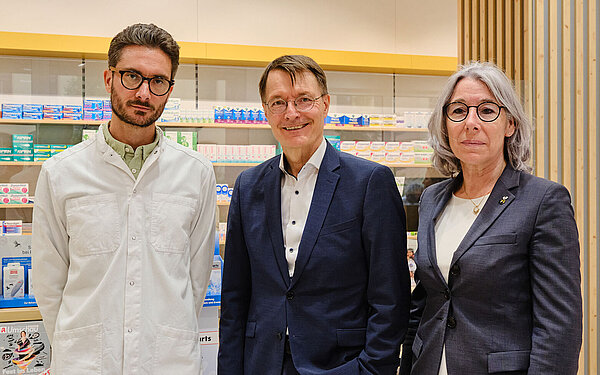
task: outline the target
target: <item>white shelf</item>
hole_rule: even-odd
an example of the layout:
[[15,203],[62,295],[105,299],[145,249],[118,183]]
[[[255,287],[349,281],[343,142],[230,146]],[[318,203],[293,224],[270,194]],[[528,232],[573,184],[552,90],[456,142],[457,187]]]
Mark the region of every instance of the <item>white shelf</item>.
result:
[[[208,123],[169,122],[157,122],[156,124],[161,127],[178,127],[201,128],[239,129],[260,129],[271,130],[270,125],[264,124]],[[44,119],[40,120],[20,119],[0,119],[0,124],[21,124],[60,125],[89,125],[98,126],[108,120],[56,120]],[[395,132],[422,133],[426,133],[428,130],[424,128],[407,128],[383,126],[340,126],[326,125],[324,130],[343,131],[372,131]]]

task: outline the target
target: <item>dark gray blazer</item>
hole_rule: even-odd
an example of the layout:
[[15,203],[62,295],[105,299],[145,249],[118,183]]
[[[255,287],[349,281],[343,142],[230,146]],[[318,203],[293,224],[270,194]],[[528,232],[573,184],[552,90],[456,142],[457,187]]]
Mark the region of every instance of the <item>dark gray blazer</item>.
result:
[[452,259],[448,284],[444,279],[436,262],[435,223],[453,193],[460,185],[462,176],[441,182],[426,189],[421,197],[418,246],[415,256],[418,282],[413,294],[410,329],[403,347],[401,375],[437,375],[445,342],[448,374],[505,374],[576,375],[578,366],[578,357],[582,340],[582,309],[578,233],[568,190],[561,185],[506,167],[482,210],[456,251]]

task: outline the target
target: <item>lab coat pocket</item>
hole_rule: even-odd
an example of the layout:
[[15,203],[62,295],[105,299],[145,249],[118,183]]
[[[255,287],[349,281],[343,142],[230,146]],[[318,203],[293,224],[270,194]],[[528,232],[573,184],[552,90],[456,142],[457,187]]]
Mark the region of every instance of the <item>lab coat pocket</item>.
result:
[[151,207],[151,227],[150,240],[151,244],[156,251],[170,253],[183,253],[189,245],[189,240],[191,229],[194,209],[197,205],[194,199],[167,194],[153,193]]
[[178,329],[159,325],[157,331],[158,334],[155,341],[154,362],[154,375],[177,374],[202,374],[202,358],[200,340],[200,336],[198,332]]
[[55,332],[52,347],[52,373],[62,375],[101,374],[102,346],[102,322],[94,325],[70,330]]
[[120,218],[116,194],[104,194],[102,195],[81,197],[67,200],[66,205],[67,231],[70,239],[69,244],[70,249],[73,253],[84,256],[114,252],[118,248],[120,240]]

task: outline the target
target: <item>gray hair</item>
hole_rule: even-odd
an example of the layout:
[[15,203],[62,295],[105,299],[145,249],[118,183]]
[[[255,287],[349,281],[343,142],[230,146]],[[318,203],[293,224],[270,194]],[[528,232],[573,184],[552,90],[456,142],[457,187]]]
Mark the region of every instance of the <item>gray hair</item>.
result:
[[512,83],[502,70],[492,63],[475,61],[462,66],[448,80],[439,97],[435,108],[428,124],[432,147],[434,151],[432,163],[442,174],[449,176],[455,175],[461,171],[460,161],[451,150],[449,142],[444,111],[444,106],[449,103],[458,82],[464,78],[470,78],[480,81],[486,85],[499,104],[505,107],[508,119],[512,119],[515,127],[514,133],[509,137],[505,137],[504,150],[505,161],[516,170],[528,171],[532,169],[527,163],[531,155],[531,137],[533,128],[531,121],[525,112],[520,99]]
[[108,53],[108,61],[109,67],[115,67],[120,59],[123,48],[133,45],[143,46],[153,48],[159,48],[168,56],[171,61],[171,79],[174,79],[179,63],[179,46],[169,33],[163,29],[153,24],[145,24],[139,23],[127,27],[116,35],[111,41]]

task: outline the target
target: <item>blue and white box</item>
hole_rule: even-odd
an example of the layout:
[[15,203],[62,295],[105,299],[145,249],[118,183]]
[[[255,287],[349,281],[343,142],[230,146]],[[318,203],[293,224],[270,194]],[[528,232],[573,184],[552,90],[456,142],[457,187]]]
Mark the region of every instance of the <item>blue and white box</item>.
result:
[[103,100],[87,99],[84,100],[84,105],[83,107],[84,111],[102,111],[103,109]]

